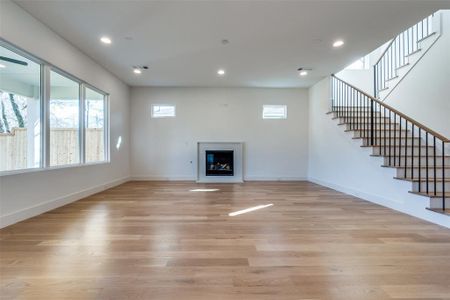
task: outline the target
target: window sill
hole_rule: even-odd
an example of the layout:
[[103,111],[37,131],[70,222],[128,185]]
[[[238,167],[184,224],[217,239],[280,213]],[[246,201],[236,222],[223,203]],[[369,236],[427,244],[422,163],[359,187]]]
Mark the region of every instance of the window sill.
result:
[[112,162],[108,161],[102,161],[100,162],[93,162],[82,164],[74,164],[68,165],[56,166],[45,168],[32,168],[16,170],[6,171],[0,171],[0,177],[4,177],[9,176],[22,174],[35,173],[46,171],[69,169],[92,166],[103,165],[109,164]]

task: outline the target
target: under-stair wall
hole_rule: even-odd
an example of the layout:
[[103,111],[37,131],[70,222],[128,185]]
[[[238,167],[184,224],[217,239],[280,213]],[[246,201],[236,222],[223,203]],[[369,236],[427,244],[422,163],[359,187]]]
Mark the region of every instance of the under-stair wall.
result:
[[312,86],[309,90],[309,131],[309,180],[334,189],[396,210],[450,228],[450,217],[435,213],[426,209],[429,203],[426,198],[408,193],[411,188],[411,183],[392,179],[396,176],[396,169],[379,167],[383,164],[383,157],[371,157],[372,148],[361,148],[361,140],[352,139],[353,133],[344,131],[341,126],[337,126],[338,122],[326,114],[330,111],[330,88],[329,77]]

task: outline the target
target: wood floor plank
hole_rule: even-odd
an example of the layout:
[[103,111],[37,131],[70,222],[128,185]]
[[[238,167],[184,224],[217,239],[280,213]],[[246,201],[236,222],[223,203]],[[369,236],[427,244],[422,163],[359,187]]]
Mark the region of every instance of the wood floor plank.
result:
[[[190,182],[135,182],[127,183],[0,230],[0,299],[237,299],[345,299],[366,300],[377,299],[450,299],[450,230],[318,185],[306,182],[249,182],[242,184],[198,184]],[[258,206],[262,208],[233,216],[228,214]],[[218,189],[210,192],[192,191],[196,189]]]

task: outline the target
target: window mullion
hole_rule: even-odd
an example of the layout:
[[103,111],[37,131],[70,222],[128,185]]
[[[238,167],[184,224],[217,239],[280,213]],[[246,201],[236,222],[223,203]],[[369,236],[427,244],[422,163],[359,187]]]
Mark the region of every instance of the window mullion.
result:
[[104,151],[105,155],[104,160],[109,161],[110,161],[111,157],[109,156],[111,155],[110,148],[110,100],[109,95],[104,95]]
[[45,168],[50,167],[50,87],[50,68],[48,65],[44,64],[41,69],[41,121],[42,119],[41,126],[41,142],[42,146],[41,157],[41,166]]
[[85,127],[86,122],[85,124],[86,113],[85,109],[86,101],[86,91],[85,86],[83,83],[79,85],[79,100],[80,98],[79,105],[79,144],[80,162],[81,164],[85,164],[86,160],[85,133],[86,128]]

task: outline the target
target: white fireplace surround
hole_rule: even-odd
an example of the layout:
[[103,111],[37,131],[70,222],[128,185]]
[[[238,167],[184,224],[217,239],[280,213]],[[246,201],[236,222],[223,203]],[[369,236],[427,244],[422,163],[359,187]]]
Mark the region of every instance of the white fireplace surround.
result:
[[[243,142],[198,142],[197,171],[197,182],[202,183],[236,183],[243,182]],[[216,150],[229,150],[233,151],[233,167],[234,171],[233,176],[206,176],[206,151],[213,151]]]

